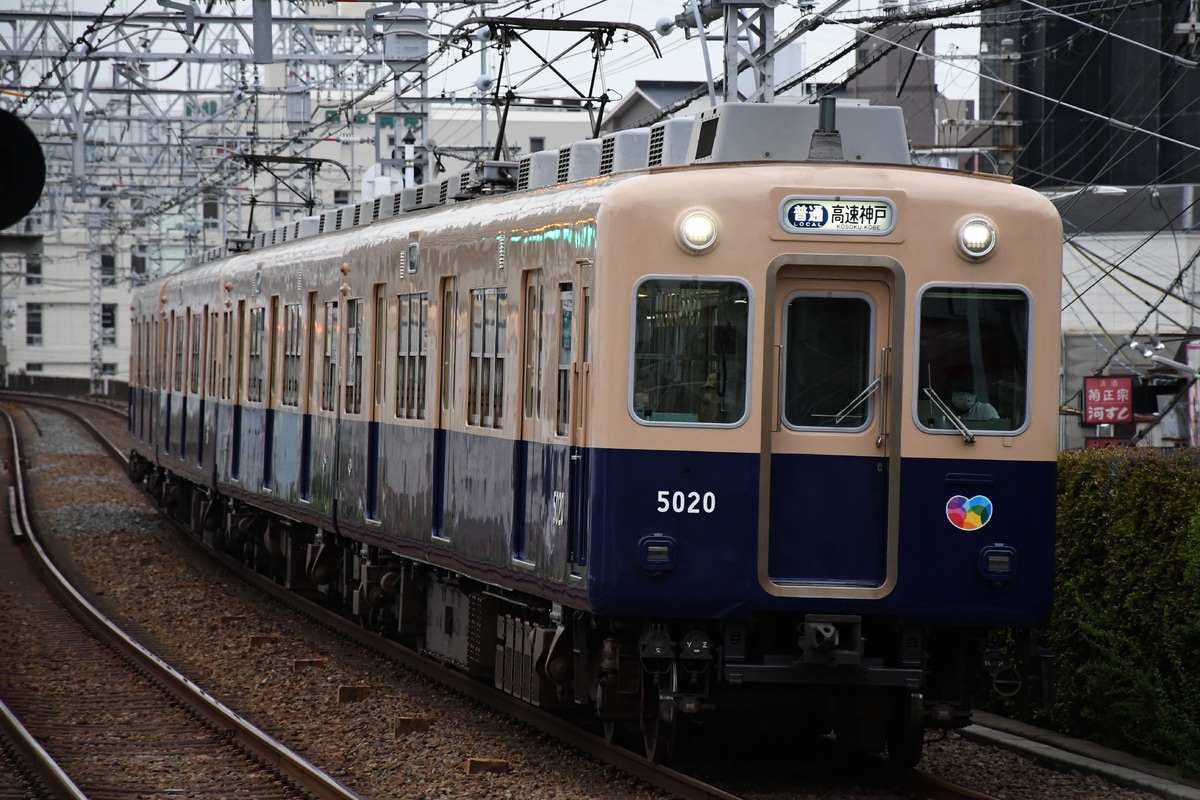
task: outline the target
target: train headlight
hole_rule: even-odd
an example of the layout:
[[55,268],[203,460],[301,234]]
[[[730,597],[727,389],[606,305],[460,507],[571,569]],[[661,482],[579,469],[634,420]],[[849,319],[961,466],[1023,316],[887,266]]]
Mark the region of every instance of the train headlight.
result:
[[703,253],[711,249],[716,243],[718,236],[718,228],[716,220],[710,213],[700,210],[693,210],[688,212],[681,218],[678,228],[678,235],[680,243],[686,251],[695,254]]
[[958,245],[961,253],[970,260],[977,261],[986,257],[995,249],[997,238],[995,226],[988,220],[981,217],[973,217],[962,223],[958,230]]

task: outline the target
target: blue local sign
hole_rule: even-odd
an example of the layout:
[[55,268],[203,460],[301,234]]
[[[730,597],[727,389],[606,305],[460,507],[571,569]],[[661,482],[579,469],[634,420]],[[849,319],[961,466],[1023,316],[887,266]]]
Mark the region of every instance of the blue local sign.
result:
[[892,202],[885,198],[817,198],[794,196],[785,199],[780,206],[780,223],[784,230],[793,233],[881,235],[890,233],[896,224],[895,208]]

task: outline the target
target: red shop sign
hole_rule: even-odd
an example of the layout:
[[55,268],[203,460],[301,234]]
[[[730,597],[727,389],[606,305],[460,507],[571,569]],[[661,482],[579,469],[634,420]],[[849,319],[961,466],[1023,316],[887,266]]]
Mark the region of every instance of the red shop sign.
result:
[[1083,424],[1103,424],[1124,423],[1133,422],[1132,397],[1132,377],[1084,377],[1084,388]]

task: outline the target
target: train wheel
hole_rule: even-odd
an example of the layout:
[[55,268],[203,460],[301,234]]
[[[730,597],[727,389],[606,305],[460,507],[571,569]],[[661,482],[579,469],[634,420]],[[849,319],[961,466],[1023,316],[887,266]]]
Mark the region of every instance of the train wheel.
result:
[[888,760],[894,766],[901,769],[909,769],[915,767],[921,759],[924,740],[924,705],[922,692],[903,692],[898,694],[895,712],[887,725],[887,738]]
[[602,722],[603,735],[607,744],[636,751],[637,741],[636,737],[637,729],[632,723],[627,722],[606,720]]
[[677,676],[673,663],[669,673],[661,677],[658,683],[648,681],[646,685],[646,701],[644,709],[643,728],[645,753],[647,759],[655,763],[665,763],[670,759],[675,750],[677,735],[678,715],[674,707],[674,696],[677,689]]
[[675,718],[665,719],[661,713],[656,713],[647,718],[644,729],[644,742],[646,758],[655,763],[664,763],[670,760],[675,748],[677,728]]

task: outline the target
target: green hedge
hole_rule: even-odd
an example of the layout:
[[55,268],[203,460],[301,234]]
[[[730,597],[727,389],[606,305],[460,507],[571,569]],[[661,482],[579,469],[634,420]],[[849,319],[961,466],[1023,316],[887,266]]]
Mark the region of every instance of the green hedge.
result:
[[1060,731],[1178,767],[1184,774],[1200,775],[1200,452],[1181,449],[1126,448],[1067,452],[1059,458],[1058,483],[1056,591],[1052,623],[1043,640],[1055,653],[1058,671],[1056,707],[1048,723]]

